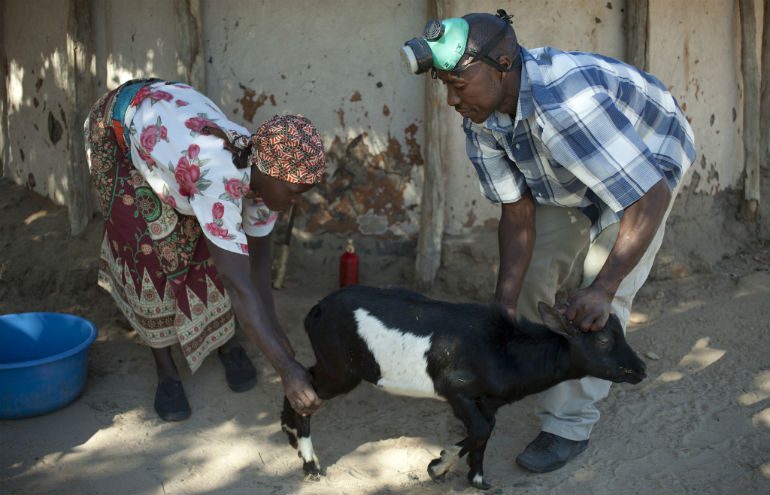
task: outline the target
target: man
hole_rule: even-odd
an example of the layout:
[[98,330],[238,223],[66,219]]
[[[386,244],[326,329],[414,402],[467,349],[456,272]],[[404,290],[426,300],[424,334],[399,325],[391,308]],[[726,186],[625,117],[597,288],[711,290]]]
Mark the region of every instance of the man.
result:
[[[481,192],[492,202],[502,204],[498,232],[500,263],[495,298],[513,316],[536,318],[538,300],[552,304],[573,270],[583,268],[580,287],[571,292],[564,306],[564,315],[583,331],[601,330],[612,311],[626,328],[634,296],[647,277],[663,237],[665,221],[683,176],[695,157],[692,131],[673,97],[659,80],[622,62],[595,54],[562,52],[551,48],[527,50],[519,45],[508,15],[500,9],[497,15],[477,14],[427,24],[425,34],[406,43],[403,52],[414,73],[428,71],[447,86],[447,102],[462,115],[466,137],[466,151],[480,179]],[[608,395],[610,383],[594,377],[565,382],[538,395],[543,430],[515,460],[524,468],[538,473],[556,470],[587,448],[592,427],[600,418],[595,403]]]

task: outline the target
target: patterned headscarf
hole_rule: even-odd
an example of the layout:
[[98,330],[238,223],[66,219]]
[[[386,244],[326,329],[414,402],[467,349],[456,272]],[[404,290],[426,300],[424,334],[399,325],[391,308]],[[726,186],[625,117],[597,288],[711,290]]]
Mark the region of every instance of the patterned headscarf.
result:
[[308,119],[301,115],[288,115],[280,116],[276,115],[262,124],[251,138],[258,152],[252,154],[252,161],[262,173],[284,181],[299,184],[315,184],[321,181],[324,172],[325,156],[322,140],[314,124]]

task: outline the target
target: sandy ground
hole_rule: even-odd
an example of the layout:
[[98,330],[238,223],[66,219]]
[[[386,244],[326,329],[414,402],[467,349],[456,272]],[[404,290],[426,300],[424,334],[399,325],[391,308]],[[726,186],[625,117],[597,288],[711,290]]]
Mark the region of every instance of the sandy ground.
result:
[[[442,484],[432,482],[425,471],[428,463],[445,446],[461,439],[463,431],[444,403],[390,396],[367,385],[325,404],[313,421],[313,439],[326,475],[320,482],[303,481],[300,461],[278,426],[282,390],[277,377],[252,343],[244,342],[260,373],[257,390],[235,395],[226,386],[220,362],[210,358],[194,376],[182,375],[194,415],[187,421],[173,424],[158,420],[151,406],[155,383],[151,354],[121,320],[109,296],[94,286],[96,255],[100,225],[96,221],[81,238],[69,240],[65,210],[0,179],[0,312],[65,311],[83,315],[98,324],[100,335],[91,350],[87,385],[82,396],[69,406],[45,416],[0,422],[0,494],[390,494],[476,493],[465,484],[466,464],[460,463]],[[637,386],[615,385],[601,407],[603,418],[595,430],[588,450],[567,467],[546,475],[529,474],[514,465],[513,458],[539,430],[530,399],[505,407],[498,414],[498,424],[488,447],[485,468],[495,494],[770,494],[770,250],[758,248],[726,260],[708,272],[677,280],[650,282],[639,295],[628,340],[648,362],[649,378]],[[278,312],[304,363],[311,364],[310,352],[300,323],[306,311],[333,286],[333,281],[299,285],[297,274],[290,273],[289,287],[277,293]]]

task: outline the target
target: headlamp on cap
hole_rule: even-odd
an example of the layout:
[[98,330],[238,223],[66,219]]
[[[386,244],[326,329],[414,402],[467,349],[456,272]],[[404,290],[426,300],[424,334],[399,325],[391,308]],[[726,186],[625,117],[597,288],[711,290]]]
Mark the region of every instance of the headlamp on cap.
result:
[[451,18],[440,21],[432,20],[427,23],[422,36],[407,41],[402,48],[402,57],[410,73],[415,74],[424,73],[431,69],[450,71],[454,69],[459,61],[465,53],[468,39],[469,27],[468,23],[465,19],[457,18]]
[[[402,48],[402,58],[408,71],[413,74],[420,74],[431,70],[433,79],[437,76],[435,70],[461,72],[470,64],[464,62],[462,68],[457,67],[460,60],[467,54],[470,61],[481,60],[502,72],[508,72],[516,65],[516,61],[509,67],[503,66],[487,55],[501,42],[510,24],[510,17],[503,10],[499,10],[497,16],[505,20],[505,24],[478,50],[468,47],[468,43],[470,28],[468,21],[463,18],[452,18],[441,20],[432,20],[427,23],[422,36],[407,41]],[[515,60],[519,59],[518,52]]]

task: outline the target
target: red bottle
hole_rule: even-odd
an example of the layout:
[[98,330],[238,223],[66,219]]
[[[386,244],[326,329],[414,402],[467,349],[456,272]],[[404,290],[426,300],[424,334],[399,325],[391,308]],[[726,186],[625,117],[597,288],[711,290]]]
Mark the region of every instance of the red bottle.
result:
[[355,249],[352,238],[347,241],[346,252],[341,255],[340,260],[339,275],[340,287],[344,287],[350,285],[354,285],[358,284],[359,256],[355,253]]

